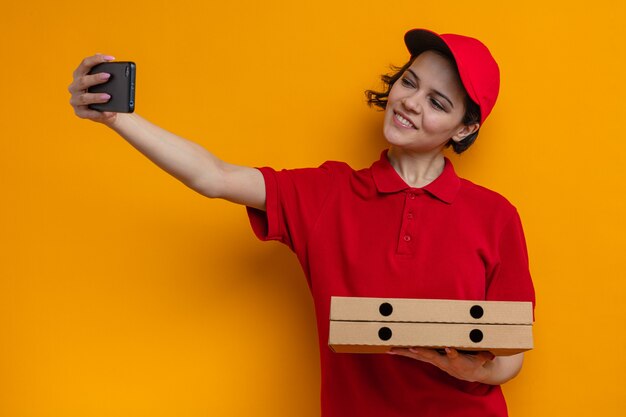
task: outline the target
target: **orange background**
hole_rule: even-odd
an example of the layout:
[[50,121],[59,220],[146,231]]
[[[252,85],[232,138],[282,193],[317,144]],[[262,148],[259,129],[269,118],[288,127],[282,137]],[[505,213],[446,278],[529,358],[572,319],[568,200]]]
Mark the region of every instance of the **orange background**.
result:
[[364,89],[379,87],[379,75],[408,58],[401,39],[405,31],[416,26],[476,36],[487,43],[501,65],[502,93],[475,146],[461,157],[451,156],[460,175],[502,193],[518,207],[524,223],[538,299],[534,350],[528,353],[522,374],[504,386],[512,416],[622,416],[626,405],[626,314],[625,217],[626,208],[624,119],[626,14],[624,1],[426,2],[404,1],[228,2],[138,0],[133,2],[5,2],[0,18],[0,116],[2,123],[0,234],[0,417],[147,416],[319,416],[319,366],[312,303],[295,257],[278,243],[261,244],[252,236],[243,207],[203,198],[166,175],[107,128],[75,117],[68,103],[72,72],[83,57],[100,51],[138,64],[137,112],[158,125],[197,142],[229,162],[285,168],[317,165],[328,159],[348,161],[355,168],[369,166],[385,145],[381,132],[382,114],[364,105]]

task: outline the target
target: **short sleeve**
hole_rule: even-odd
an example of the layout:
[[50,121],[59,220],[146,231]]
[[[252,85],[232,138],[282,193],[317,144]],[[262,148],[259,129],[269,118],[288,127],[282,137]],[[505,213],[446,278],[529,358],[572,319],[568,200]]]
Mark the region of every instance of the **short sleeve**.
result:
[[516,210],[513,215],[505,225],[500,235],[498,243],[498,261],[488,281],[486,299],[502,301],[531,301],[533,305],[533,312],[536,303],[534,287],[530,273],[527,248],[521,221]]
[[256,236],[261,240],[277,240],[288,246],[296,253],[301,253],[305,248],[309,234],[314,226],[333,183],[333,176],[331,167],[327,163],[317,168],[308,168],[277,171],[271,168],[259,168],[264,178],[266,189],[266,211],[246,207],[251,226]]

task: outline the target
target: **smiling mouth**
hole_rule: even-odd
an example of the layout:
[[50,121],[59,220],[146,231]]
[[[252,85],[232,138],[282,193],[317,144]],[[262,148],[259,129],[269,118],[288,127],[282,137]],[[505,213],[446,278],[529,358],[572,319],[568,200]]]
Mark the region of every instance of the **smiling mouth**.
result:
[[396,112],[394,112],[394,119],[402,126],[407,128],[416,129],[415,125],[409,120],[403,117],[403,116]]

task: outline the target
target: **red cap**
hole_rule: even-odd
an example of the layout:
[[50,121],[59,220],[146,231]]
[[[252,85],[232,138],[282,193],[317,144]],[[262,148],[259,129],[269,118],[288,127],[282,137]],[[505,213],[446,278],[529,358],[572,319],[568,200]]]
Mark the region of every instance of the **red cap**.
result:
[[478,40],[473,38],[454,34],[444,34],[440,35],[425,29],[414,29],[407,32],[404,37],[405,43],[412,57],[430,49],[448,51],[453,57],[456,63],[461,80],[470,98],[480,107],[481,115],[481,125],[490,113],[497,99],[500,83],[500,78],[498,65],[486,46]]

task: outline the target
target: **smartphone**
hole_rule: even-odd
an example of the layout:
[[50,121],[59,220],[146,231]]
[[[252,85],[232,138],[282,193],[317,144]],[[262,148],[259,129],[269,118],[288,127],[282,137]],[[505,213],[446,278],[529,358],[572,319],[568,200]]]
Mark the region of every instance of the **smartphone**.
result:
[[95,74],[104,72],[111,74],[111,77],[104,83],[89,87],[87,91],[90,93],[108,93],[111,97],[107,103],[95,103],[88,106],[92,110],[125,113],[133,113],[135,106],[135,89],[136,67],[135,62],[125,61],[118,62],[107,62],[95,65],[88,74]]

